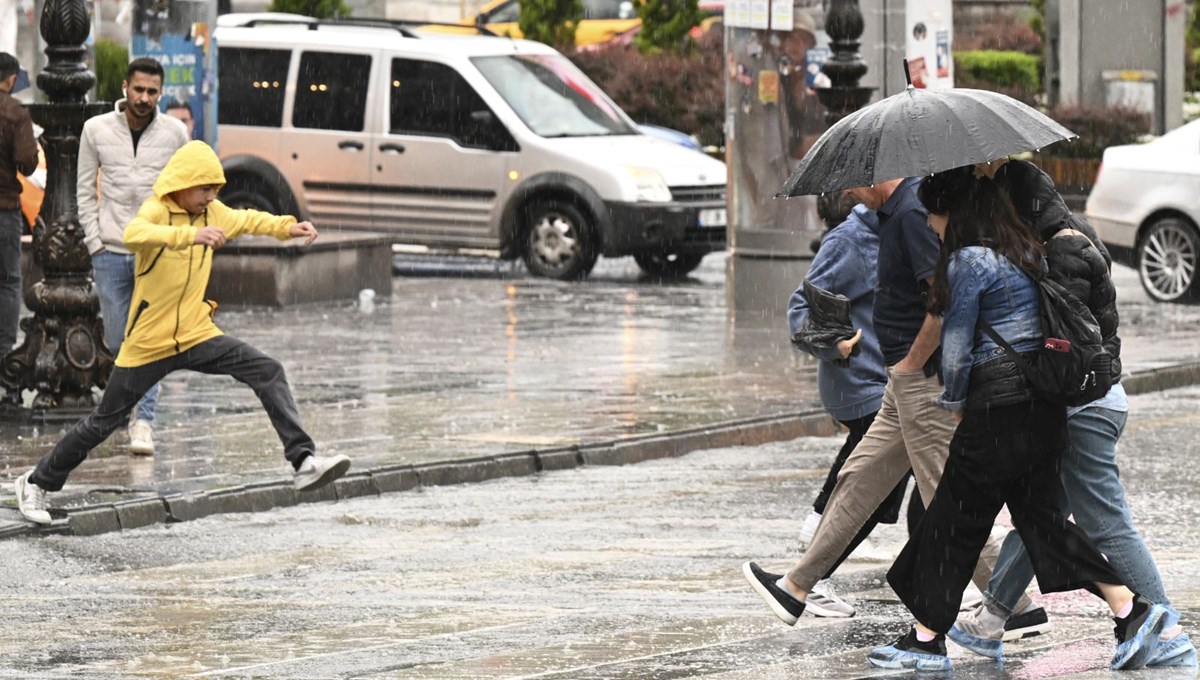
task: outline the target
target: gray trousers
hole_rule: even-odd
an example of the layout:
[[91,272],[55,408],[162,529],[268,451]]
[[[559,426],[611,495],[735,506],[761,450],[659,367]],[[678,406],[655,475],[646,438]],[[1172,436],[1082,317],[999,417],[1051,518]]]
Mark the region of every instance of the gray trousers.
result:
[[286,459],[295,467],[315,450],[314,442],[302,428],[297,407],[281,364],[253,347],[233,337],[224,335],[203,342],[182,353],[141,366],[130,368],[114,367],[99,407],[72,427],[51,451],[38,462],[30,480],[45,491],[58,491],[63,487],[71,471],[84,461],[90,452],[118,429],[147,390],[173,371],[186,369],[208,374],[228,375],[252,388],[259,398],[284,447]]
[[[911,468],[922,499],[933,499],[949,454],[949,446],[957,425],[954,414],[936,403],[943,389],[936,377],[927,377],[921,372],[897,372],[890,366],[887,370],[888,380],[880,410],[870,428],[841,468],[836,485],[811,544],[787,576],[799,588],[809,591],[833,566],[860,529]],[[983,593],[999,553],[1000,541],[989,539],[981,554],[972,579]]]

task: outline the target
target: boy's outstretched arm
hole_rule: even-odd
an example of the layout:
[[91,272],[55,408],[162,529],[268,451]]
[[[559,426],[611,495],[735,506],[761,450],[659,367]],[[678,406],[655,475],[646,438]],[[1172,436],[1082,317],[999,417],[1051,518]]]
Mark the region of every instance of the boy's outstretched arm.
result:
[[290,228],[290,232],[291,237],[305,237],[304,245],[308,245],[315,241],[318,236],[318,232],[314,225],[308,221],[294,223]]

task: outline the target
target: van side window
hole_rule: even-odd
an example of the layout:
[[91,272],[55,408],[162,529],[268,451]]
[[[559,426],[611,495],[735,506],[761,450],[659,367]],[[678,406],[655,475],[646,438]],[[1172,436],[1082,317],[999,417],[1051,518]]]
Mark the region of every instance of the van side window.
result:
[[627,19],[636,18],[636,11],[631,3],[620,0],[584,0],[584,18],[593,20],[608,19]]
[[465,79],[453,68],[440,63],[405,59],[393,59],[392,66],[389,131],[393,134],[412,134],[452,138],[464,147],[491,149],[499,151],[516,151],[519,147],[508,131]]
[[220,96],[218,100],[218,119],[221,124],[267,127],[280,127],[282,123],[286,85],[291,53],[287,50],[282,50],[222,47],[220,51],[219,67]]
[[292,123],[293,127],[328,130],[351,131],[363,131],[371,67],[371,57],[366,55],[318,52],[303,52],[297,81]]

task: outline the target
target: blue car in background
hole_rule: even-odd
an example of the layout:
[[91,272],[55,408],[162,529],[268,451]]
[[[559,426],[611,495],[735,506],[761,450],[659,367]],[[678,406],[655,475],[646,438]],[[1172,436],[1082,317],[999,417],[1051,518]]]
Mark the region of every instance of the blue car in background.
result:
[[674,143],[696,151],[703,151],[703,147],[695,136],[673,129],[651,124],[637,124],[638,129],[643,133],[652,136]]

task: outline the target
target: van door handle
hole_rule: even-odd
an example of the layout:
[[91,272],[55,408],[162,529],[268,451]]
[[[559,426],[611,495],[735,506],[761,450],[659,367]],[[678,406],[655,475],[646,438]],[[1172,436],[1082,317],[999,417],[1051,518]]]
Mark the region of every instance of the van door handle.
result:
[[363,150],[364,146],[362,142],[351,140],[343,140],[338,143],[338,148],[342,150],[353,149],[357,151]]
[[385,143],[380,146],[379,150],[386,153],[397,154],[405,153],[405,148],[403,145],[392,143]]

